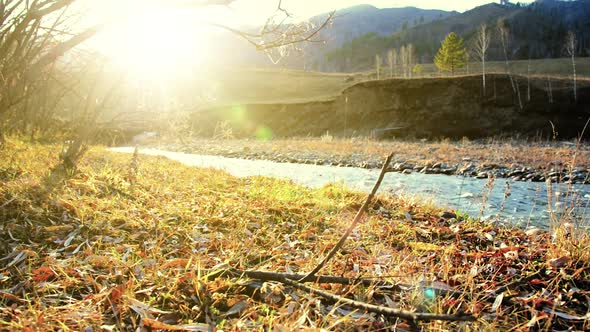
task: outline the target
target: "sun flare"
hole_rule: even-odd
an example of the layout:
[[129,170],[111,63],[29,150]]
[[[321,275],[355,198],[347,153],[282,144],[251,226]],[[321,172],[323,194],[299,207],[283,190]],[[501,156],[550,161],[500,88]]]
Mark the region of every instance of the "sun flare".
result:
[[117,65],[139,78],[156,79],[174,75],[180,72],[188,66],[193,65],[203,60],[205,48],[202,47],[202,34],[198,26],[192,23],[187,15],[177,10],[163,10],[159,11],[154,9],[128,19],[116,27],[117,33],[109,34],[103,49],[108,57]]

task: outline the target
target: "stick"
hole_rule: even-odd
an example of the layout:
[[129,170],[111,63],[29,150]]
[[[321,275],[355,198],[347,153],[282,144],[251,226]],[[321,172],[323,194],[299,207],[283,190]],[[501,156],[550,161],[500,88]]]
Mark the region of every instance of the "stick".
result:
[[[365,286],[371,286],[390,287],[392,291],[401,291],[404,289],[409,289],[415,287],[413,286],[399,283],[392,283],[380,280],[368,278],[352,278],[321,275],[317,275],[309,281],[317,283],[333,284],[354,285],[361,284]],[[285,279],[296,280],[300,280],[306,276],[302,274],[293,274],[262,271],[242,270],[231,268],[230,269],[216,272],[207,276],[212,279],[228,275],[238,277],[244,276],[250,278],[265,281],[274,281],[281,282]]]
[[396,309],[388,307],[380,306],[357,301],[336,295],[304,285],[296,281],[284,278],[281,282],[313,295],[317,295],[336,303],[344,303],[354,308],[383,315],[401,318],[413,323],[416,321],[430,321],[434,320],[449,321],[475,321],[476,319],[473,315],[465,314],[452,315],[444,314],[423,313],[406,311],[401,309]]
[[331,259],[342,246],[351,233],[357,225],[362,219],[368,207],[376,193],[384,177],[387,172],[388,165],[389,165],[394,154],[390,154],[387,158],[382,168],[378,179],[373,188],[371,192],[367,197],[364,203],[358,211],[350,226],[342,236],[339,241],[331,250],[325,258],[310,272],[304,277],[297,281],[301,283],[307,282],[314,278],[315,274],[321,270],[326,263]]

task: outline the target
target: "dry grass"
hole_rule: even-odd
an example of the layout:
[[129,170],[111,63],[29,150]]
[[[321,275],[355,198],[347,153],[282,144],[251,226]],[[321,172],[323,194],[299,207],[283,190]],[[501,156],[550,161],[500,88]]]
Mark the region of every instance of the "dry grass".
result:
[[[277,283],[235,278],[210,278],[209,272],[227,265],[242,269],[305,272],[311,269],[342,233],[364,197],[334,184],[314,191],[286,181],[258,177],[238,179],[216,170],[190,168],[162,158],[113,154],[94,146],[71,177],[50,171],[59,161],[59,147],[28,144],[11,138],[0,155],[0,330],[121,330],[153,329],[174,330],[380,330],[409,328],[407,324],[395,319],[351,310],[342,304],[328,302]],[[429,331],[508,330],[589,329],[590,265],[588,233],[560,228],[558,244],[552,244],[550,233],[526,234],[521,231],[482,224],[463,216],[442,219],[440,210],[406,198],[381,196],[371,209],[367,221],[357,229],[341,251],[321,273],[338,276],[376,278],[405,286],[400,292],[374,286],[312,285],[336,294],[376,304],[412,310],[445,313],[470,312],[478,317],[474,323],[432,322],[420,326]],[[454,289],[447,294],[430,287],[432,282],[437,286]],[[426,288],[415,288],[422,280]]]

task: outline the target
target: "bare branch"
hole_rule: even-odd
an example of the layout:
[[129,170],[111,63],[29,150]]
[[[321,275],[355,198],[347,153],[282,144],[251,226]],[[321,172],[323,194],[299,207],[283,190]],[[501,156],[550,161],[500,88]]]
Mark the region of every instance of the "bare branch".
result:
[[[307,34],[299,34],[298,37],[291,40],[287,40],[279,38],[269,42],[258,45],[257,48],[259,50],[265,50],[273,48],[295,44],[307,41],[312,39],[322,30],[331,23],[335,12],[331,12],[326,20],[317,28]],[[294,34],[290,36],[294,36]]]
[[278,6],[277,10],[282,12],[288,17],[292,17],[292,14],[282,7],[282,0],[279,0],[278,5]]
[[53,62],[62,55],[66,52],[82,43],[91,38],[95,35],[105,26],[101,24],[91,27],[80,33],[75,35],[68,40],[59,44],[52,49],[45,55],[34,64],[33,64],[31,73],[34,74],[40,70],[44,67]]

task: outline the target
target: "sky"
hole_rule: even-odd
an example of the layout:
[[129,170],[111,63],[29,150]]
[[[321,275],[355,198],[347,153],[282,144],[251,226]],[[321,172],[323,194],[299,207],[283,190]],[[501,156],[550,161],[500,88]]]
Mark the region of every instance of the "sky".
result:
[[[413,1],[409,0],[282,0],[282,6],[299,19],[305,19],[318,14],[361,4],[369,4],[379,8],[388,8],[412,6],[424,9],[438,9],[450,11],[454,10],[462,12],[490,2],[500,2],[489,0],[454,0],[450,1],[430,0]],[[196,16],[203,15],[208,19],[217,21],[230,22],[232,26],[247,25],[261,25],[276,10],[279,0],[235,0],[228,7],[220,6],[213,6],[204,10],[200,8],[191,9],[186,6],[184,10]],[[203,0],[95,0],[84,0],[90,15],[98,17],[112,15],[122,8],[129,12],[137,12],[137,8],[145,8],[147,4],[168,5],[172,3],[197,3]]]
[[[334,9],[344,8],[361,4],[369,4],[379,8],[387,8],[411,6],[426,9],[456,10],[462,12],[474,8],[474,7],[494,1],[490,0],[463,0],[459,1],[455,0],[451,1],[431,0],[412,1],[408,0],[283,0],[283,6],[294,12],[299,16],[308,17],[316,14],[330,11]],[[260,8],[271,8],[276,7],[277,0],[237,0],[231,7],[241,8],[250,6],[256,2],[257,11],[261,11]]]
[[[431,0],[412,1],[408,0],[282,0],[283,6],[299,18],[307,18],[317,14],[361,4],[369,4],[379,8],[387,8],[411,6],[426,9],[438,9],[450,11],[454,10],[462,12],[487,3],[500,1],[484,0],[455,0],[451,1]],[[254,24],[261,21],[277,7],[278,0],[238,0],[230,5],[232,9],[241,14],[241,20],[247,21],[247,24]]]
[[[93,25],[100,22],[110,22],[101,33],[89,42],[91,47],[97,49],[124,67],[136,67],[136,72],[145,72],[147,68],[159,68],[165,72],[172,66],[183,61],[195,61],[195,57],[201,57],[204,62],[208,54],[205,46],[207,36],[214,38],[215,32],[220,30],[213,24],[218,24],[238,29],[248,26],[262,26],[268,18],[277,13],[278,0],[235,0],[228,6],[195,6],[195,4],[212,0],[81,0],[81,12],[86,18],[87,25]],[[362,4],[369,4],[379,8],[388,8],[412,6],[427,9],[455,10],[462,12],[490,2],[490,0],[449,1],[435,0],[410,1],[406,0],[282,0],[282,7],[294,15],[294,20],[304,20],[315,15]],[[275,22],[280,22],[283,16],[275,17]]]

